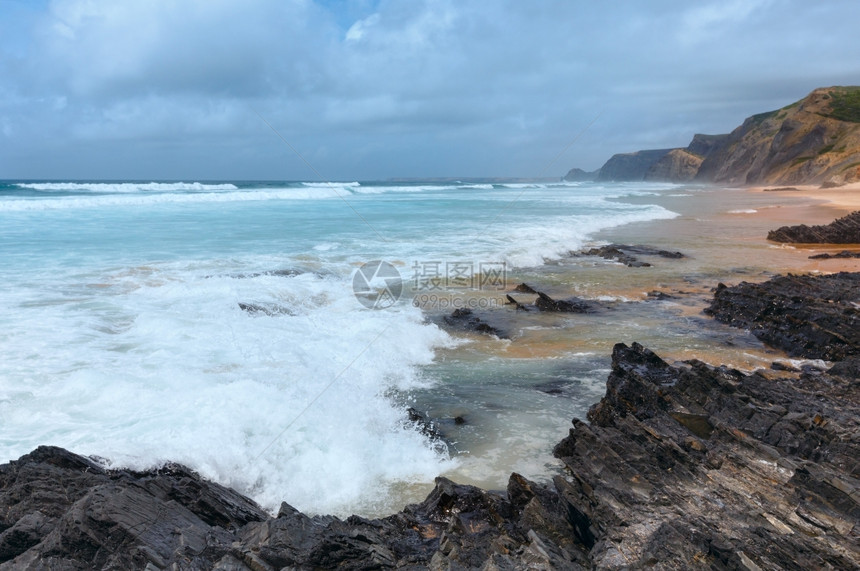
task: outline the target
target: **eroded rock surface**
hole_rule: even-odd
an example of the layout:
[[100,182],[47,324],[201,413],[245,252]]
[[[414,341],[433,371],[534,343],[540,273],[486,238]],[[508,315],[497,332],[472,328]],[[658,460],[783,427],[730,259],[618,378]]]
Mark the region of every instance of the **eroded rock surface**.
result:
[[761,284],[744,282],[732,287],[720,284],[715,293],[713,302],[706,312],[722,322],[749,330],[762,341],[796,356],[835,361],[860,353],[860,273],[841,272],[836,274],[819,276],[779,276]]
[[42,448],[0,469],[0,569],[380,569],[621,569],[651,567],[671,569],[860,569],[860,430],[860,388],[850,366],[844,371],[816,372],[775,379],[773,371],[750,374],[693,361],[670,365],[642,346],[616,345],[606,395],[588,414],[590,425],[576,419],[569,435],[554,448],[568,471],[543,485],[512,474],[505,492],[489,492],[440,478],[426,500],[389,517],[375,520],[304,515],[285,503],[275,518],[267,515],[251,501],[178,466],[150,472],[108,471],[88,460],[56,448]]
[[803,224],[795,226],[785,226],[769,232],[767,238],[768,240],[785,243],[847,244],[860,244],[860,211],[856,211],[831,223],[826,225],[808,226]]

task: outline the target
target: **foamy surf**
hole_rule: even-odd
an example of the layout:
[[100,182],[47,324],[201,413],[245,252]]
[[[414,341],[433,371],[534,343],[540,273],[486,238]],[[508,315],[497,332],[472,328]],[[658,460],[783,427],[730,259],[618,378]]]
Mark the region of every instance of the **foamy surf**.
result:
[[[10,307],[3,324],[18,334],[3,337],[4,358],[0,376],[18,381],[4,386],[2,456],[13,458],[47,441],[79,452],[103,455],[122,465],[144,468],[170,460],[189,464],[206,476],[250,494],[271,510],[285,500],[307,511],[344,514],[397,508],[385,503],[387,487],[413,481],[427,482],[445,468],[449,458],[408,423],[404,402],[396,396],[427,385],[415,368],[432,362],[434,347],[447,345],[449,338],[434,325],[425,324],[419,311],[407,305],[383,312],[366,310],[356,303],[346,280],[306,274],[286,278],[266,275],[244,278],[225,276],[204,277],[173,265],[129,273],[94,276],[51,304],[37,305],[47,291],[3,296],[4,307]],[[284,316],[248,313],[237,304],[242,301],[285,308]]]
[[[175,460],[248,494],[272,510],[283,500],[311,513],[382,514],[415,499],[408,490],[428,483],[453,465],[444,450],[406,422],[409,400],[437,387],[435,352],[455,342],[406,300],[384,311],[367,310],[353,295],[351,278],[364,261],[390,259],[410,284],[416,268],[456,262],[478,271],[481,263],[504,264],[510,269],[534,266],[577,249],[596,231],[627,223],[673,217],[674,213],[653,204],[630,204],[616,197],[636,189],[574,184],[510,185],[458,183],[217,183],[50,183],[43,189],[0,184],[0,250],[2,287],[0,298],[0,460],[14,459],[41,444],[54,444],[140,469]],[[468,459],[477,474],[483,461],[493,464],[493,474],[506,471],[502,440]],[[521,470],[538,470],[546,455],[525,451]],[[509,443],[532,441],[507,433]]]

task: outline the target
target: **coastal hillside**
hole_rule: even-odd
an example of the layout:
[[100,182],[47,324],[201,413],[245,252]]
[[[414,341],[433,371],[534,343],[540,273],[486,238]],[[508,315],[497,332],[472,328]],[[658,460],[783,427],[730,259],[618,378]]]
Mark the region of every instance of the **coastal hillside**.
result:
[[[593,175],[595,180],[643,180],[681,182],[694,181],[730,184],[817,184],[838,185],[860,180],[860,86],[819,88],[797,102],[777,110],[751,116],[728,135],[696,135],[688,147],[669,150],[645,151],[615,155]],[[616,166],[628,156],[655,158],[649,164],[639,159],[636,169],[621,170]]]

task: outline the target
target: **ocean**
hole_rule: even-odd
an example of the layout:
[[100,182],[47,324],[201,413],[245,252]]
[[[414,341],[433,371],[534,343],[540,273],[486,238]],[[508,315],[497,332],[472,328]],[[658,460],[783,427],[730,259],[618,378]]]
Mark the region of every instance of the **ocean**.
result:
[[[659,197],[686,195],[680,187],[664,184],[396,182],[63,182],[3,181],[0,192],[0,462],[13,460],[44,443],[99,457],[106,465],[148,468],[172,461],[186,464],[205,476],[247,494],[272,511],[283,501],[310,513],[381,515],[423,498],[437,475],[499,488],[513,470],[538,479],[555,471],[550,448],[604,391],[609,353],[584,346],[556,347],[549,356],[518,338],[551,338],[570,323],[534,320],[516,328],[503,298],[521,279],[540,277],[608,229],[675,218],[678,213],[657,202]],[[463,307],[497,316],[513,333],[510,340],[450,331],[439,317]],[[409,420],[409,407],[434,420],[441,439]]]

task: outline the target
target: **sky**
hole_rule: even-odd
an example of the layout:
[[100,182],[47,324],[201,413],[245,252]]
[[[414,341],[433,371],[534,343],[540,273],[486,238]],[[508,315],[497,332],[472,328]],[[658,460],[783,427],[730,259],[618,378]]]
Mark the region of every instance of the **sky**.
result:
[[749,115],[786,106],[819,86],[860,84],[860,3],[855,0],[584,1],[570,0],[116,0],[0,0],[0,179],[263,180],[380,180],[403,177],[561,177],[573,166],[593,171],[615,152],[686,146],[694,133],[729,133]]

